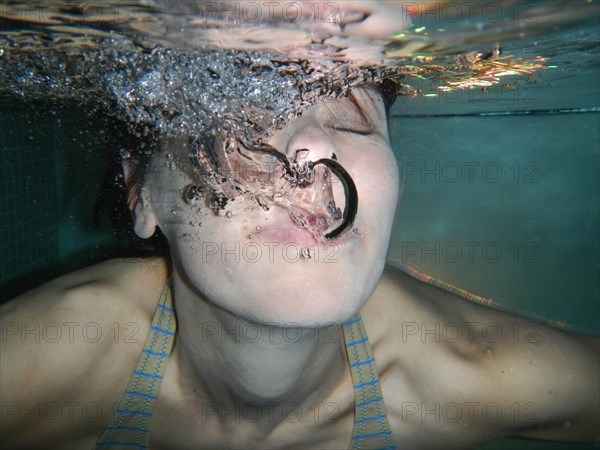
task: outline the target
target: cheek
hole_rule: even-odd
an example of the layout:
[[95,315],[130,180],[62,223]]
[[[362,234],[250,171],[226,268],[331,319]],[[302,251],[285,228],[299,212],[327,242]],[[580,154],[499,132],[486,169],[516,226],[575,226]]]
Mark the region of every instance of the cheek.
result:
[[359,194],[359,208],[363,206],[370,210],[373,209],[379,210],[381,214],[387,215],[394,212],[398,195],[399,187],[399,173],[396,159],[389,147],[378,147],[374,146],[368,151],[364,152],[353,162],[353,171]]
[[357,226],[364,238],[365,246],[370,249],[375,259],[384,258],[388,248],[394,216],[397,204],[399,187],[399,175],[397,163],[389,147],[380,147],[372,146],[369,150],[361,153],[354,162],[352,167],[353,175],[359,194],[359,201]]

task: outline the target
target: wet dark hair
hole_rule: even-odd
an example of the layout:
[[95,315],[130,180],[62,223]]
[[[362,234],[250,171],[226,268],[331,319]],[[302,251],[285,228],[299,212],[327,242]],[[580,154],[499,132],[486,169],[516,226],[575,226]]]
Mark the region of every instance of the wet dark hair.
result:
[[395,101],[400,94],[401,88],[400,83],[390,78],[387,78],[382,81],[375,84],[375,86],[379,91],[383,99],[386,113],[386,116],[389,120],[389,114],[392,106]]

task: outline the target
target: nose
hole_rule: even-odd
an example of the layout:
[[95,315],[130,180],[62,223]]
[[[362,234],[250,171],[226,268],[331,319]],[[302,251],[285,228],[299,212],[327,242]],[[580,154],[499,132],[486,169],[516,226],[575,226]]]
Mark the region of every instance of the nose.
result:
[[338,154],[335,142],[329,134],[317,123],[309,123],[299,127],[286,143],[285,152],[288,158],[292,162],[299,162],[316,161],[320,159],[336,159]]

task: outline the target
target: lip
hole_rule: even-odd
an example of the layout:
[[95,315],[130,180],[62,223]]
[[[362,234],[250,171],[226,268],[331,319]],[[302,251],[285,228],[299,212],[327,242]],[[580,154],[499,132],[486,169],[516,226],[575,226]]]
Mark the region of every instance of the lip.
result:
[[284,245],[293,245],[302,248],[325,247],[339,246],[344,245],[357,237],[361,234],[350,230],[334,240],[320,240],[310,231],[296,224],[291,218],[279,220],[263,227],[259,230],[252,233],[248,236],[249,239],[264,243],[278,243]]
[[296,225],[289,219],[286,224],[285,222],[264,227],[262,230],[252,233],[248,238],[262,242],[274,242],[286,245],[295,245],[304,248],[309,248],[317,246],[319,243],[315,237],[311,232]]

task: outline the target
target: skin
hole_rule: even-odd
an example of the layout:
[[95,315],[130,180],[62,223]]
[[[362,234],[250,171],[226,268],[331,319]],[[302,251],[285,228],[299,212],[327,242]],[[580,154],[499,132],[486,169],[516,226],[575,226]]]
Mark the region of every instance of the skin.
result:
[[[396,164],[389,144],[382,102],[373,90],[361,89],[355,95],[369,120],[363,120],[349,100],[317,104],[272,137],[270,144],[288,155],[302,148],[310,149],[309,159],[330,158],[332,151],[355,181],[360,199],[355,225],[359,232],[348,232],[336,243],[335,264],[313,259],[289,262],[278,249],[270,258],[239,258],[239,262],[208,251],[201,243],[226,243],[230,248],[250,242],[267,243],[254,235],[258,226],[281,239],[281,244],[309,238],[290,232],[285,209],[233,208],[231,219],[181,200],[181,190],[195,180],[185,157],[186,148],[176,141],[164,142],[175,168],[167,170],[163,153],[152,161],[138,202],[131,202],[137,234],[147,238],[159,226],[171,244],[172,264],[160,258],[137,260],[113,260],[64,276],[2,306],[0,311],[3,324],[1,360],[2,442],[11,448],[91,448],[110,421],[141,352],[156,305],[167,280],[172,276],[179,329],[150,424],[151,448],[348,448],[353,431],[354,393],[342,336],[338,324],[360,310],[373,349],[395,443],[401,448],[466,448],[504,435],[598,442],[598,340],[572,335],[507,314],[487,309],[383,267],[398,190]],[[48,329],[52,322],[80,324],[69,340],[66,330],[57,342],[21,334],[22,327]],[[95,342],[82,338],[84,325],[94,322],[104,332]],[[95,404],[102,413],[92,420],[81,412],[84,405]],[[490,323],[502,330],[500,339],[491,339],[482,331]],[[49,420],[48,405],[57,405],[64,412],[58,420]],[[332,181],[331,189],[338,205],[342,203],[341,187]],[[285,411],[291,404],[303,414],[292,421]],[[37,403],[46,414],[22,414],[22,404],[32,411]],[[292,340],[285,330],[292,325],[301,334]],[[426,414],[438,405],[443,414]],[[220,415],[206,405],[230,412]],[[132,168],[125,162],[126,177]],[[219,333],[206,332],[212,325]]]

